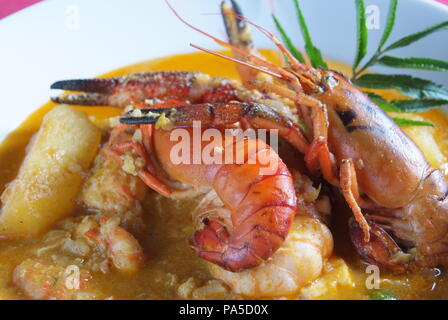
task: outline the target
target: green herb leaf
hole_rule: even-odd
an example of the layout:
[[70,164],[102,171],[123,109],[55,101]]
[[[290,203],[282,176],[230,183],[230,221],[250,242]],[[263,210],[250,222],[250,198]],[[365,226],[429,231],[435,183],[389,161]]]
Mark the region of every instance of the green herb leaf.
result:
[[401,39],[395,42],[384,50],[385,51],[389,51],[398,48],[407,46],[425,37],[430,34],[448,27],[448,20],[447,20],[435,25],[434,25],[419,32],[412,34]]
[[418,58],[414,57],[408,58],[402,58],[389,56],[385,56],[378,60],[377,64],[384,65],[389,67],[398,68],[414,69],[435,71],[448,72],[448,61],[445,61],[428,58]]
[[419,99],[433,99],[448,100],[448,89],[431,81],[406,75],[395,75],[373,74],[365,74],[356,80],[354,83],[361,87],[375,89],[396,89],[408,96]]
[[412,100],[395,100],[391,102],[399,111],[397,112],[405,112],[409,113],[414,112],[422,112],[426,111],[446,105],[448,105],[448,100],[426,99],[416,99]]
[[394,293],[388,290],[382,289],[378,289],[374,290],[369,290],[369,295],[371,300],[398,300]]
[[398,5],[398,0],[390,0],[389,4],[388,15],[385,29],[381,40],[379,46],[378,51],[382,51],[381,50],[389,38],[395,23],[397,7]]
[[386,100],[380,96],[374,93],[370,92],[365,92],[370,99],[381,108],[385,111],[388,112],[401,112],[401,110],[391,103]]
[[366,24],[365,9],[364,0],[355,0],[356,6],[357,28],[357,50],[355,60],[353,66],[353,74],[360,63],[367,53],[368,32]]
[[291,40],[285,31],[277,17],[273,14],[272,13],[272,17],[277,28],[279,32],[286,47],[297,60],[302,63],[306,63],[302,55],[293,44]]
[[313,67],[318,68],[328,68],[327,64],[324,61],[321,53],[319,49],[314,46],[304,17],[302,12],[300,8],[298,0],[294,0],[294,2],[299,22],[301,30],[305,43],[305,49],[308,55],[310,60]]
[[448,105],[448,100],[426,99],[399,100],[394,100],[390,102],[385,99],[377,94],[370,92],[365,92],[366,95],[376,104],[386,112],[405,113],[409,113],[422,112],[426,111],[446,105]]
[[418,121],[401,118],[392,118],[396,124],[397,123],[400,127],[415,126],[419,126],[434,127],[434,124],[433,124],[429,122],[422,121]]

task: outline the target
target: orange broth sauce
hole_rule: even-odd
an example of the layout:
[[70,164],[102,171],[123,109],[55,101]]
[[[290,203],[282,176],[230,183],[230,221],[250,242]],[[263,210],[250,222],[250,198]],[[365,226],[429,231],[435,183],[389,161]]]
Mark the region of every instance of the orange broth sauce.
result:
[[[188,239],[193,231],[190,213],[196,201],[172,201],[153,195],[148,199],[147,222],[150,230],[148,236],[142,241],[148,256],[148,262],[144,269],[133,275],[121,275],[115,272],[105,274],[94,274],[93,281],[99,298],[133,299],[142,298],[157,299],[176,298],[174,283],[180,284],[192,276],[200,283],[212,279],[203,261],[196,257],[187,244]],[[162,58],[143,62],[121,68],[103,75],[102,77],[118,76],[124,74],[147,71],[172,70],[186,70],[199,71],[215,76],[239,79],[234,64],[204,53],[193,53]],[[365,272],[365,267],[356,256],[348,239],[344,219],[338,219],[338,210],[343,217],[346,213],[336,207],[333,214],[335,216],[332,230],[335,236],[335,257],[342,257],[348,265],[353,284],[349,286],[334,286],[318,297],[320,299],[365,299],[369,296],[365,284],[368,276]],[[46,113],[54,107],[54,103],[49,102],[30,115],[22,125],[9,135],[0,146],[0,193],[15,176],[26,152],[26,148],[32,136],[37,132]],[[448,298],[448,285],[444,277],[434,278],[429,271],[400,277],[381,273],[382,287],[394,291],[397,296],[403,299]],[[39,238],[25,241],[8,241],[0,240],[0,299],[17,299],[24,298],[11,283],[12,270],[25,259],[33,256],[33,249],[40,243]],[[448,160],[448,120],[437,110],[418,115],[424,120],[433,122],[437,128],[429,129],[433,138],[441,151],[437,161],[432,161],[434,166],[439,166]],[[90,115],[93,121],[99,124],[109,117],[119,115],[120,111],[109,107],[77,107]],[[276,51],[265,50],[261,52],[268,58],[276,62],[280,62],[280,56]],[[328,62],[332,68],[350,74],[350,68],[346,65],[335,62]],[[397,94],[391,91],[386,93],[392,97]],[[81,211],[74,214],[86,214]]]

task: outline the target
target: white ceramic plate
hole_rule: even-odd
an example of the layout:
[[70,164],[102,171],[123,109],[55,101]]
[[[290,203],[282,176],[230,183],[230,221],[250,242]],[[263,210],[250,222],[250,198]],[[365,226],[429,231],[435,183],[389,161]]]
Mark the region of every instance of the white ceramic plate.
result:
[[[171,54],[194,51],[187,45],[191,42],[211,48],[216,48],[216,44],[188,28],[177,20],[162,0],[46,0],[0,21],[0,140],[9,132],[14,129],[33,111],[49,99],[51,82],[62,79],[91,77],[119,67],[140,61]],[[309,25],[314,41],[326,57],[349,63],[353,61],[356,40],[354,0],[301,0],[301,5]],[[448,8],[431,0],[407,0],[400,2],[395,30],[390,40],[394,40],[448,18]],[[220,0],[170,0],[181,15],[197,26],[213,34],[224,37],[224,32],[221,17],[206,13],[218,13]],[[410,47],[396,51],[393,55],[440,58],[448,61],[448,31],[440,32],[418,42]],[[274,30],[270,15],[273,0],[238,0],[247,17],[270,30]],[[302,43],[291,0],[276,0],[275,10],[298,45]],[[442,73],[415,71],[411,74],[427,77],[448,86],[448,77]],[[387,0],[367,0],[365,4],[379,6],[383,27],[387,14]],[[369,51],[374,50],[383,32],[382,29],[369,31]],[[259,47],[273,47],[268,40],[257,34],[255,38]]]

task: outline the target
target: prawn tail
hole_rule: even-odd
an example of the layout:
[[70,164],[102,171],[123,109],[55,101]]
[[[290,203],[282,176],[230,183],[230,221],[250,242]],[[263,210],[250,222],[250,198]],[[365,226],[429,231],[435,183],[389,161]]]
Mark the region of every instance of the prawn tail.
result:
[[[213,179],[213,186],[216,193],[230,212],[229,222],[218,216],[202,218],[203,227],[196,232],[191,242],[199,256],[232,272],[239,272],[259,265],[272,256],[283,243],[289,232],[297,208],[295,192],[292,177],[286,166],[275,152],[267,145],[258,141],[258,147],[247,153],[247,163],[251,159],[265,157],[269,157],[270,161],[276,163],[275,171],[261,173],[261,163],[237,165],[223,165]],[[235,144],[236,149],[243,148],[250,145],[247,140]]]
[[[192,246],[198,251],[198,255],[202,258],[218,265],[229,271],[237,272],[258,266],[274,254],[277,249],[282,245],[289,231],[294,211],[290,208],[270,207],[261,210],[253,215],[248,221],[231,235],[219,222],[211,220],[205,220],[203,228],[195,233],[191,242]],[[253,220],[260,220],[256,225]],[[246,233],[243,235],[238,235],[239,232]]]

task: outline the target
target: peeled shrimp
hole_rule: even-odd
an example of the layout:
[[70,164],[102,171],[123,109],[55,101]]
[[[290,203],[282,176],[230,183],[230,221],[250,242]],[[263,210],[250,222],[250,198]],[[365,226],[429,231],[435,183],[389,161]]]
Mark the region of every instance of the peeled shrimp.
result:
[[144,261],[144,256],[143,249],[135,238],[126,230],[119,226],[119,219],[109,218],[111,219],[103,219],[100,230],[102,239],[107,248],[109,258],[110,258],[113,264],[118,270],[126,272],[135,272],[141,267]]
[[134,236],[120,225],[120,220],[118,217],[108,218],[102,215],[99,226],[94,220],[86,221],[86,223],[91,225],[83,234],[86,239],[97,245],[100,251],[105,251],[107,257],[115,268],[120,271],[127,273],[134,272],[140,269],[144,263],[145,257],[142,247]]

